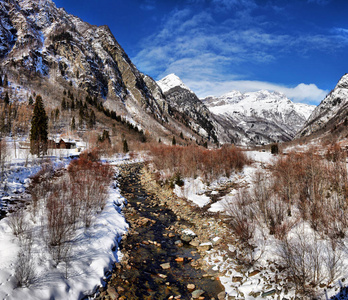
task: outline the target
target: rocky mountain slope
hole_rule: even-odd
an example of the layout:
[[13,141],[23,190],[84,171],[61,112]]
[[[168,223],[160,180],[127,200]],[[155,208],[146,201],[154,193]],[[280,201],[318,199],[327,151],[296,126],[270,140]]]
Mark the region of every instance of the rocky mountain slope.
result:
[[292,139],[296,133],[303,125],[315,107],[310,105],[294,103],[281,93],[262,90],[263,91],[253,92],[243,94],[238,91],[233,91],[218,97],[206,97],[203,102],[223,125],[226,128],[238,128],[240,143],[245,144],[266,144],[274,142],[288,141]]
[[347,134],[347,130],[348,120],[347,116],[348,112],[348,74],[345,74],[339,81],[336,86],[325,98],[312,113],[307,121],[297,135],[297,138],[315,134],[318,135],[331,135],[342,136]]
[[218,142],[217,132],[216,132],[218,125],[207,108],[199,99],[194,92],[191,91],[181,80],[181,79],[174,74],[170,74],[161,80],[157,82],[161,88],[176,118],[179,119],[194,131],[214,142]]
[[107,108],[114,111],[134,124],[157,137],[170,140],[172,136],[183,131],[190,135],[193,140],[201,140],[202,137],[198,136],[183,124],[172,118],[170,108],[161,90],[153,79],[139,72],[115,38],[107,26],[93,26],[70,14],[61,8],[57,8],[51,0],[9,0],[0,2],[0,69],[9,76],[10,82],[27,90],[45,92],[46,105],[59,106],[63,90],[71,89],[82,98],[88,94],[98,97],[99,101]]

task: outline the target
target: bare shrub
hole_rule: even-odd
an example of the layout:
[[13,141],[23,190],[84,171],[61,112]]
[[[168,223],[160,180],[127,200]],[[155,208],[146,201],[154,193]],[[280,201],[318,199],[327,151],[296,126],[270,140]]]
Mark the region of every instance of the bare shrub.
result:
[[27,232],[20,240],[20,250],[17,256],[17,259],[15,267],[15,277],[17,281],[17,285],[20,287],[27,287],[31,285],[34,281],[36,277],[36,272],[33,260],[32,251],[32,245],[33,241],[31,232]]
[[321,282],[324,278],[324,275],[322,267],[323,255],[323,249],[315,234],[309,236],[301,232],[296,232],[295,236],[289,237],[289,236],[281,242],[279,253],[282,265],[286,268],[288,275],[296,285],[297,289],[303,294],[309,293],[312,289],[308,284],[315,286]]
[[293,209],[292,205],[297,205],[303,219],[309,221],[313,229],[326,234],[334,234],[338,237],[344,237],[344,229],[348,224],[346,215],[347,209],[347,202],[345,201],[348,192],[347,173],[345,157],[339,147],[333,146],[326,156],[330,161],[324,159],[310,150],[302,154],[290,153],[285,157],[280,157],[273,167],[272,173],[274,180],[274,190],[277,196],[286,203],[288,208],[288,215],[290,216]]
[[18,254],[17,261],[15,267],[15,276],[17,281],[17,285],[20,287],[29,287],[34,281],[36,277],[36,271],[31,256],[31,252],[29,252],[25,249],[21,249],[19,253]]
[[253,179],[253,183],[252,196],[254,200],[257,205],[264,222],[267,223],[269,219],[269,212],[267,208],[268,204],[267,204],[269,199],[271,198],[272,192],[270,184],[273,180],[269,178],[265,172],[258,171],[254,174]]
[[8,218],[8,223],[10,227],[12,230],[13,234],[17,236],[21,236],[28,228],[28,224],[25,218],[24,210],[22,208],[18,208],[18,209],[10,214]]
[[48,225],[47,223],[48,234],[47,238],[48,244],[52,257],[56,261],[57,265],[63,258],[65,254],[65,244],[69,242],[73,238],[74,229],[73,225],[69,221],[69,208],[63,199],[60,197],[59,192],[56,191],[48,197],[46,208],[47,217]]
[[229,225],[232,229],[235,234],[240,240],[243,244],[248,244],[254,233],[254,222],[253,224],[254,215],[253,210],[251,206],[251,198],[248,192],[245,189],[241,191],[239,190],[235,198],[227,203],[225,206],[225,210],[227,215],[227,221]]
[[339,275],[340,275],[343,268],[342,259],[343,261],[343,255],[339,248],[339,244],[335,239],[331,239],[328,244],[325,250],[326,250],[324,262],[327,270],[328,278],[329,282],[332,282],[337,279]]
[[9,151],[6,143],[7,142],[2,139],[0,139],[0,166],[1,174],[0,172],[1,178],[2,178],[5,167],[5,163],[7,158],[9,154]]

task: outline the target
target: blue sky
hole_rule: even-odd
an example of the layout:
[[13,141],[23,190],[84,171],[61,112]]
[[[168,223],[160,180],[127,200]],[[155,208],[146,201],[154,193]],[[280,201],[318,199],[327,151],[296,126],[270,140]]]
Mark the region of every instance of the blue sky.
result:
[[211,95],[220,95],[234,89],[244,92],[265,89],[281,91],[296,102],[318,104],[348,70],[348,1],[344,0],[209,0],[93,0],[54,0],[56,5],[92,24],[99,25],[108,25],[116,38],[140,71],[158,80],[171,73],[175,73],[200,97]]

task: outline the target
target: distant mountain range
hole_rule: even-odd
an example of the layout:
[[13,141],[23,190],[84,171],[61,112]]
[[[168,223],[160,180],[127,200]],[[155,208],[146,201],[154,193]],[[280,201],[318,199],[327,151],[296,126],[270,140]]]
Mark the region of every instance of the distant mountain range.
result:
[[211,132],[221,141],[231,140],[235,143],[245,145],[256,145],[287,141],[291,140],[303,125],[316,106],[297,103],[294,103],[283,94],[277,92],[261,91],[242,94],[240,91],[233,91],[219,97],[208,97],[201,100],[174,74],[171,74],[157,82],[164,93],[170,105],[183,113],[191,115],[196,122],[201,128],[205,129],[206,133]]
[[228,129],[230,123],[234,127],[238,127],[241,131],[240,142],[243,144],[266,144],[276,142],[288,141],[292,139],[305,122],[316,106],[292,102],[284,94],[277,92],[270,92],[266,90],[262,90],[256,92],[242,93],[238,91],[233,91],[218,97],[208,97],[202,100],[212,113],[217,116],[220,121],[225,124],[224,127]]

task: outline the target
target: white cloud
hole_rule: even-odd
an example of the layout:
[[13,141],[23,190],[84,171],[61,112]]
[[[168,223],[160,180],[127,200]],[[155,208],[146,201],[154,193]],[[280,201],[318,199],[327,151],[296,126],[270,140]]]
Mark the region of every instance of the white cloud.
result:
[[259,81],[238,80],[224,81],[201,81],[197,80],[183,79],[186,85],[192,89],[201,98],[211,95],[217,96],[235,90],[243,92],[251,92],[261,90],[277,91],[285,94],[290,99],[296,102],[308,103],[318,105],[325,97],[329,91],[320,89],[314,84],[307,84],[301,83],[294,87],[290,87],[278,84]]

